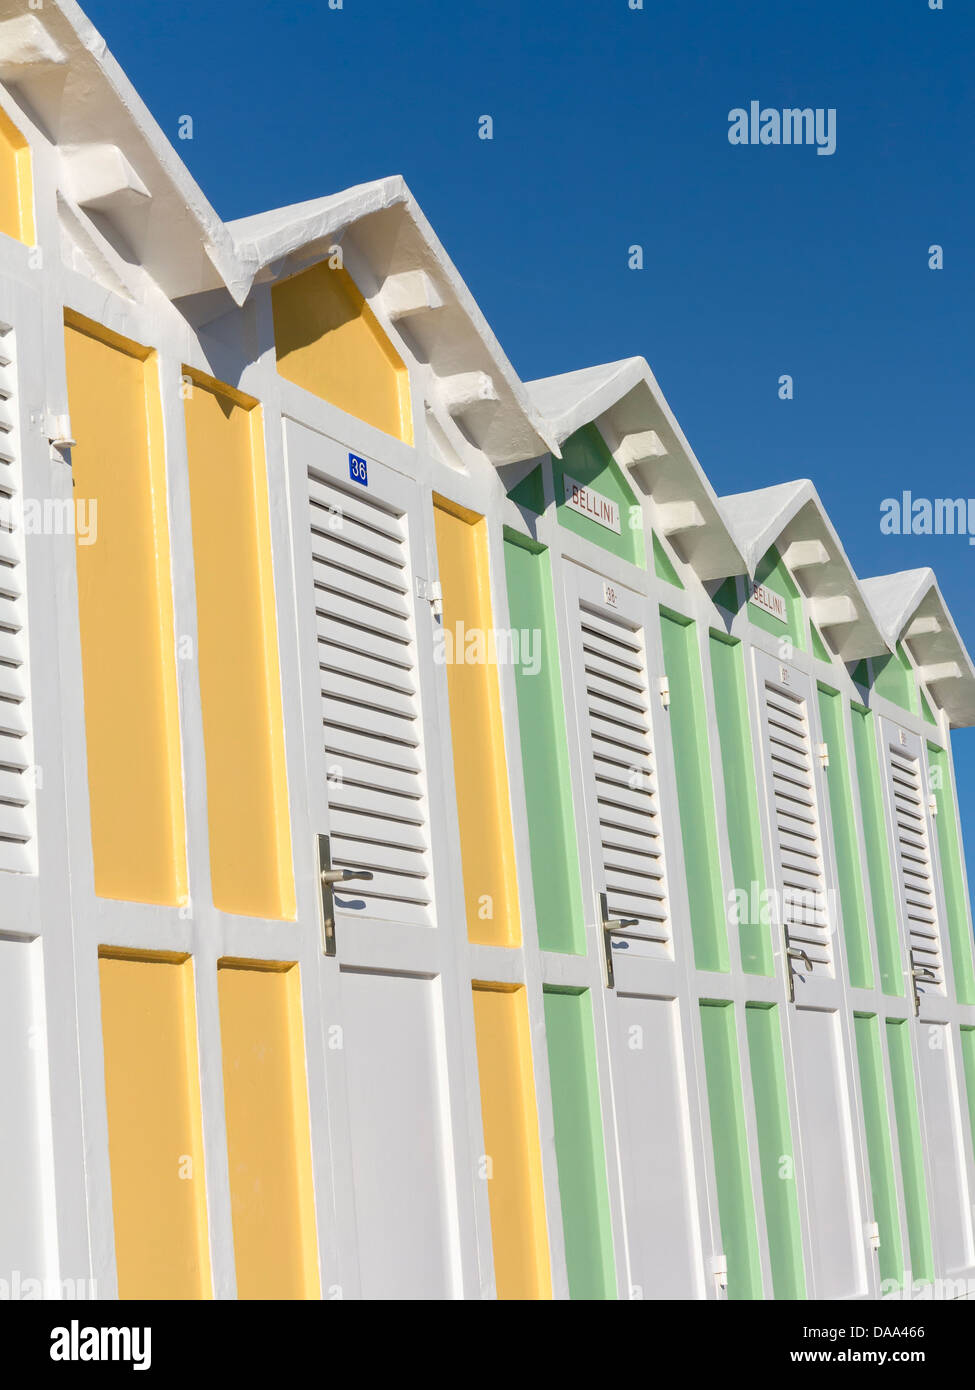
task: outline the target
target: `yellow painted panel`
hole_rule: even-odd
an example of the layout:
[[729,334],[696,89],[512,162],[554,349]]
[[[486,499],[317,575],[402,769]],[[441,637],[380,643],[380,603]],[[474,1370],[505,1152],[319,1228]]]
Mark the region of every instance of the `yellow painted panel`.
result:
[[137,1299],[195,1299],[212,1297],[209,1251],[192,964],[187,957],[144,956],[102,948],[99,964],[113,1210],[119,1297]]
[[272,304],[278,371],[284,378],[386,433],[412,445],[413,435],[408,373],[401,358],[346,270],[321,262],[272,287]]
[[31,155],[28,142],[5,113],[0,108],[0,233],[30,245],[35,241],[32,186]]
[[72,314],[68,316],[65,336],[69,406],[76,445],[71,453],[75,503],[86,503],[86,526],[75,528],[92,844],[96,893],[105,897],[173,905],[187,901],[185,835],[162,418],[155,355]]
[[501,987],[475,983],[473,993],[479,1076],[486,1159],[490,1160],[489,1197],[497,1294],[500,1299],[550,1299],[552,1293],[536,1101],[527,1010],[524,987]]
[[257,403],[216,382],[191,372],[192,390],[185,403],[198,623],[199,666],[204,732],[212,889],[215,906],[233,914],[293,920],[296,910],[293,872],[262,414]]
[[225,1106],[238,1298],[245,1299],[316,1299],[320,1296],[299,969],[247,961],[221,961],[218,973]]
[[[510,947],[521,944],[521,927],[497,663],[490,658],[486,635],[493,627],[485,520],[435,496],[435,523],[440,581],[442,585],[446,667],[468,935],[472,942]],[[479,657],[475,644],[479,633],[484,644]]]

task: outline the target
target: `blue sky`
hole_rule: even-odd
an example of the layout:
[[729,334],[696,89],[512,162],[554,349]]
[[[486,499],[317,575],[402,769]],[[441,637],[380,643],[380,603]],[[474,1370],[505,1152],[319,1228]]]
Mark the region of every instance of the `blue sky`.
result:
[[[645,355],[719,494],[807,476],[813,479],[861,576],[931,565],[969,647],[975,651],[974,552],[964,537],[883,536],[879,527],[881,501],[906,489],[928,497],[975,496],[970,398],[975,352],[975,168],[975,11],[961,0],[852,3],[835,0],[644,0],[640,11],[619,0],[521,0],[521,4],[347,0],[335,11],[324,0],[84,0],[84,6],[221,216],[230,219],[395,173],[404,175],[522,377],[531,378],[637,354]],[[765,107],[836,108],[837,152],[821,157],[813,147],[729,145],[728,112],[753,100]],[[953,739],[972,881],[975,877],[975,731],[960,731]],[[795,380],[795,400],[778,399],[777,379],[786,372]],[[179,118],[193,116],[194,140],[176,141]],[[643,245],[644,270],[628,269],[627,248]],[[494,140],[477,139],[478,117],[493,116]],[[944,270],[927,268],[931,244],[944,246]]]

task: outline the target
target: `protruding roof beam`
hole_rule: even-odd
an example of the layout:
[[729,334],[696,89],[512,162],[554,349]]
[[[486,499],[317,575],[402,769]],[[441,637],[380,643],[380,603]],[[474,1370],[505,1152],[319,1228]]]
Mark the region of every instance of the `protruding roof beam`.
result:
[[382,285],[381,298],[384,307],[391,320],[395,321],[443,307],[445,301],[430,276],[424,270],[411,270],[388,276]]
[[809,600],[810,616],[819,628],[829,628],[857,622],[862,616],[852,598],[846,594],[829,597],[813,598]]
[[663,534],[670,536],[688,532],[706,526],[706,519],[697,503],[693,501],[675,501],[658,505],[657,511],[658,525]]
[[63,65],[67,62],[67,54],[51,35],[41,20],[34,13],[25,13],[0,24],[0,74],[6,81],[15,82],[27,70]]
[[924,683],[929,685],[939,681],[960,679],[964,674],[961,664],[955,660],[918,667],[918,676]]
[[782,557],[788,568],[793,570],[828,564],[830,557],[829,551],[823,542],[818,539],[795,540],[786,548]]
[[452,417],[460,414],[474,406],[489,402],[497,402],[499,397],[491,376],[484,372],[474,371],[455,375],[441,379],[439,389],[441,403]]
[[151,197],[149,190],[119,147],[112,144],[93,144],[65,148],[62,155],[70,189],[75,202],[82,208],[109,213],[120,208],[145,205]]
[[622,468],[639,466],[667,456],[667,451],[655,429],[626,434],[614,451],[614,459]]
[[943,631],[943,626],[936,615],[916,617],[906,628],[903,635],[906,640],[910,640],[927,635],[934,635]]

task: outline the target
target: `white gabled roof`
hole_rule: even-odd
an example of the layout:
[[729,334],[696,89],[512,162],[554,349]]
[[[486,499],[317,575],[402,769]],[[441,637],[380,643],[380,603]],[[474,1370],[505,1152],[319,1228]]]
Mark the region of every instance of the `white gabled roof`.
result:
[[975,668],[953,621],[931,568],[924,568],[865,579],[862,585],[892,650],[900,641],[905,644],[916,664],[919,678],[930,688],[937,702],[946,712],[953,728],[975,725]]
[[633,357],[527,383],[519,379],[465,284],[401,176],[396,176],[224,224],[75,0],[47,0],[35,11],[20,0],[0,0],[0,83],[49,141],[60,166],[57,191],[68,226],[95,226],[111,250],[106,260],[134,285],[123,263],[148,276],[171,301],[222,290],[242,305],[254,287],[321,259],[338,240],[367,270],[362,292],[413,342],[432,372],[429,389],[494,463],[521,462],[547,450],[558,457],[563,441],[586,423],[596,423],[616,460],[650,500],[653,524],[705,581],[753,570],[772,544],[777,544],[812,602],[814,620],[827,631],[845,660],[878,654],[905,640],[953,724],[975,723],[975,672],[929,569],[859,583],[811,482],[801,481],[718,499],[643,357]]
[[[402,178],[394,176],[319,199],[225,224],[215,212],[111,54],[105,42],[73,0],[46,0],[42,10],[25,12],[22,0],[0,0],[0,80],[54,144],[60,161],[59,194],[76,225],[90,220],[124,261],[135,260],[171,301],[222,289],[242,305],[256,282],[287,274],[327,253],[327,244],[352,228],[379,283],[373,288],[382,300],[386,280],[396,277],[396,313],[410,319],[409,332],[421,338],[446,410],[461,421],[470,439],[497,464],[518,461],[559,448],[460,276]],[[422,292],[401,277],[422,278]]]
[[774,544],[806,595],[811,617],[845,662],[887,652],[888,642],[811,480],[798,480],[720,498],[723,512],[745,558],[749,575],[753,575],[764,555]]
[[374,282],[374,296],[361,284],[363,291],[403,325],[435,376],[445,410],[462,417],[466,431],[494,463],[518,462],[547,451],[558,452],[558,443],[508,359],[466,285],[402,177],[394,175],[320,199],[266,212],[227,224],[239,256],[254,281],[286,275],[328,254],[329,245],[351,230],[356,248],[363,254]]
[[42,8],[29,10],[21,0],[0,0],[0,79],[60,150],[62,196],[100,213],[109,209],[118,232],[170,299],[227,285],[239,304],[243,296],[241,269],[229,233],[97,32],[74,0],[46,0]]
[[651,499],[652,522],[704,582],[743,572],[743,558],[727,526],[714,491],[644,358],[635,357],[529,382],[527,391],[560,445],[585,424],[596,422],[617,463]]

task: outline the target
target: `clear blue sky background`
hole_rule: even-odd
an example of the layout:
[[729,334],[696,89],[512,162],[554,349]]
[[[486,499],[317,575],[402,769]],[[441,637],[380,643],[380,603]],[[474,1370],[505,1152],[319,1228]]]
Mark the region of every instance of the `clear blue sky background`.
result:
[[[881,536],[880,502],[904,489],[930,497],[974,496],[972,400],[975,310],[975,10],[969,0],[944,0],[944,11],[930,11],[927,0],[648,0],[638,12],[624,0],[526,0],[482,4],[453,0],[346,0],[339,11],[318,0],[83,0],[84,6],[217,210],[227,220],[395,173],[404,175],[522,377],[533,378],[641,353],[647,358],[719,494],[807,476],[814,480],[860,576],[931,565],[969,647],[975,651],[975,550],[961,537]],[[836,107],[838,144],[831,158],[804,147],[732,147],[727,112],[754,99],[769,107]],[[975,731],[960,731],[954,740],[971,879],[975,884]],[[776,382],[783,372],[795,377],[796,399],[780,402]],[[627,269],[627,247],[644,246],[645,270]],[[928,270],[927,247],[944,245],[945,269]],[[176,141],[179,117],[193,116],[194,140]],[[476,138],[481,114],[494,117],[493,142]]]

